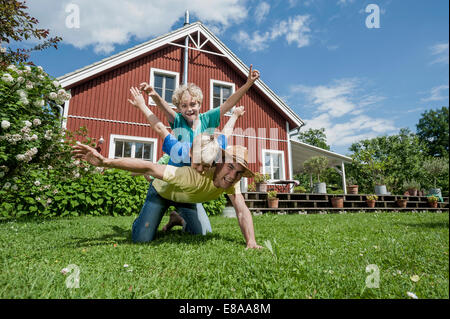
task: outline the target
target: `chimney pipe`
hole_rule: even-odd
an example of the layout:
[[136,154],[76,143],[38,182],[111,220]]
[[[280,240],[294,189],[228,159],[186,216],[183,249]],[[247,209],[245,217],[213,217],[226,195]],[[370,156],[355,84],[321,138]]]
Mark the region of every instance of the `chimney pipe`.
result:
[[185,19],[184,26],[188,25],[189,23],[190,25],[189,16],[189,12],[190,11],[186,10],[185,15]]

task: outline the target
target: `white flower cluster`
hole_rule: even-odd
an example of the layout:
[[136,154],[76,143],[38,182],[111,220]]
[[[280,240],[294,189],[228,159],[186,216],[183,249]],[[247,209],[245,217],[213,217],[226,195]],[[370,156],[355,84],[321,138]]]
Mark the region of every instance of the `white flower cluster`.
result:
[[51,130],[47,130],[45,133],[44,139],[49,140],[53,139],[52,138],[52,132]]
[[38,149],[35,147],[33,147],[33,148],[29,150],[24,154],[18,154],[16,157],[17,160],[19,161],[30,162],[34,156],[38,153]]
[[[53,92],[49,93],[49,98],[59,105],[64,104],[64,102],[70,100],[71,98],[71,94],[67,92],[63,89],[60,89],[56,92],[58,93]],[[53,84],[56,88],[56,83],[59,87],[59,83],[56,81],[54,81]]]
[[9,128],[11,126],[10,122],[6,120],[2,120],[1,123],[1,128],[5,130]]
[[1,79],[3,82],[8,83],[12,83],[14,82],[14,78],[8,73],[4,73]]

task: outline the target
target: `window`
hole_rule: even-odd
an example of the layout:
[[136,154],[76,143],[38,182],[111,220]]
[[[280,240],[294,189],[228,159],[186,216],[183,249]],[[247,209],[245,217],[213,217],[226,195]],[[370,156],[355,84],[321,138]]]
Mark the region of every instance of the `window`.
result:
[[263,150],[263,158],[264,162],[263,171],[264,174],[269,174],[271,180],[275,180],[284,179],[285,174],[284,173],[284,152],[282,151],[267,150]]
[[[211,80],[210,87],[210,94],[211,98],[210,107],[212,109],[218,107],[224,103],[234,92],[235,91],[235,87],[234,83],[224,82],[215,80]],[[226,115],[231,115],[233,109],[230,110],[230,111],[225,114]]]
[[[168,103],[172,106],[172,97],[175,90],[178,86],[179,82],[179,73],[163,70],[152,68],[151,73],[150,84],[161,97]],[[150,97],[149,104],[155,105],[153,101]]]
[[135,158],[142,159],[147,161],[156,162],[156,152],[155,154],[157,139],[147,138],[133,137],[129,136],[111,135],[110,144],[110,149],[109,158]]

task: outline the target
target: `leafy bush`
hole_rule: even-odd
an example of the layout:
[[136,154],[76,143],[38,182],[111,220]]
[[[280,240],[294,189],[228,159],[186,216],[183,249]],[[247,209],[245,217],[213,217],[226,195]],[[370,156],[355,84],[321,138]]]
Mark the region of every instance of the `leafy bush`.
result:
[[227,202],[227,200],[224,194],[221,194],[219,198],[215,200],[204,202],[203,205],[208,216],[220,215],[225,207]]
[[[56,216],[103,215],[129,215],[139,213],[145,198],[149,183],[143,176],[132,177],[129,172],[111,169],[97,174],[88,174],[77,179],[58,180],[47,178],[41,173],[40,180],[42,181],[31,188],[21,187],[17,190],[15,196],[0,190],[1,197],[5,199],[0,205],[0,209],[3,217],[37,216],[52,217]],[[27,184],[17,183],[22,186]]]

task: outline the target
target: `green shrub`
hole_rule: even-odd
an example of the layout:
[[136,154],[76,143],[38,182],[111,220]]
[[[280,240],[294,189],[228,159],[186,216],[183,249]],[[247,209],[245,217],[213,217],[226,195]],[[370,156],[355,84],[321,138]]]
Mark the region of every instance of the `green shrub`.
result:
[[77,179],[58,180],[45,177],[43,173],[35,178],[41,181],[29,189],[25,184],[17,183],[19,187],[14,196],[1,190],[2,202],[0,206],[2,217],[15,218],[26,215],[50,217],[59,216],[100,215],[130,215],[139,213],[145,199],[149,183],[143,176],[133,177],[128,171],[112,170],[105,170],[103,174],[88,174]]
[[204,202],[203,205],[208,216],[220,215],[225,207],[227,202],[227,200],[224,194],[221,194],[219,198],[215,200]]

